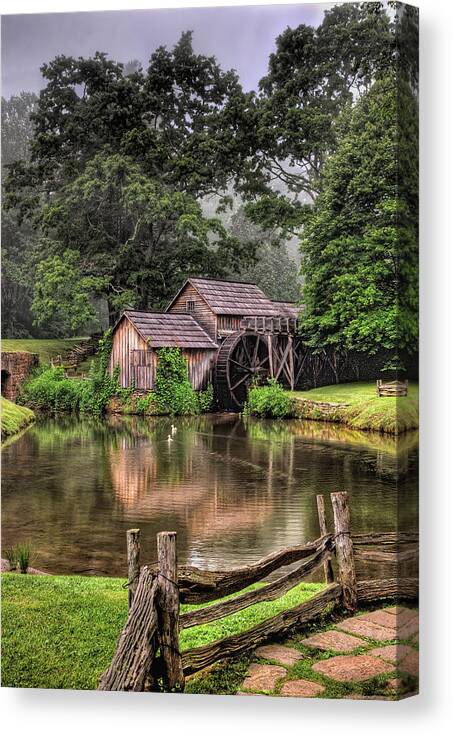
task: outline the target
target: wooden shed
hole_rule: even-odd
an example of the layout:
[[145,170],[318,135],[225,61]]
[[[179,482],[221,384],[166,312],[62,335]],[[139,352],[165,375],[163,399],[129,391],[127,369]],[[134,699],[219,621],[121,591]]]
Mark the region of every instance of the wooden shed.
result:
[[112,350],[110,360],[110,372],[119,364],[120,374],[120,383],[122,387],[129,387],[133,385],[140,390],[151,390],[154,386],[158,356],[158,349],[164,347],[179,347],[187,360],[189,379],[195,390],[205,389],[210,381],[210,374],[218,347],[210,337],[190,314],[167,313],[167,314],[127,310],[123,314],[113,329],[112,340]]

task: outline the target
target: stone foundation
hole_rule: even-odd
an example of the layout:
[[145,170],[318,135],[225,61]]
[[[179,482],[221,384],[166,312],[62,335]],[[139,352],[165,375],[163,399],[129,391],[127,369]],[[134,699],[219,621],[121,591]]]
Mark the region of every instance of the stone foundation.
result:
[[15,401],[22,385],[30,376],[33,369],[38,366],[39,362],[38,354],[26,352],[2,352],[1,357],[1,392],[2,396],[11,401]]

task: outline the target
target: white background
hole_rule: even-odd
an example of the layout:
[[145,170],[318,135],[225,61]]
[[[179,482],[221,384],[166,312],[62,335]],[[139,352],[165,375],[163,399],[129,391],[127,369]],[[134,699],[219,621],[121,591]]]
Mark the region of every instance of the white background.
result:
[[[452,338],[450,295],[452,291],[450,220],[452,216],[452,193],[449,183],[451,168],[451,74],[452,16],[450,0],[418,0],[421,16],[421,695],[399,703],[231,697],[124,694],[87,692],[1,689],[0,694],[4,731],[41,733],[106,732],[112,734],[138,728],[145,734],[161,727],[167,734],[178,729],[182,734],[210,732],[282,732],[283,727],[294,727],[294,731],[319,733],[334,730],[335,734],[361,732],[409,733],[442,732],[446,730],[446,717],[451,718],[452,683],[451,679],[452,653],[450,642],[451,567],[448,546],[452,539],[451,478],[452,447],[448,419],[452,414],[450,395],[452,386],[450,342]],[[253,2],[182,0],[122,1],[2,0],[2,13],[67,11],[214,5],[270,4],[264,0]]]

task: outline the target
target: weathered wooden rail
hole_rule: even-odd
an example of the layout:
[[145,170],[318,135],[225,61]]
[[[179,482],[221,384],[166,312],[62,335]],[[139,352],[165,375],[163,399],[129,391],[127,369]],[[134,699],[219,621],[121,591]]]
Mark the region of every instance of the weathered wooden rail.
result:
[[[352,535],[350,531],[350,516],[346,492],[331,493],[335,533],[328,533],[323,495],[318,495],[317,504],[321,536],[315,541],[274,552],[255,563],[231,570],[204,571],[198,568],[177,566],[176,533],[162,532],[157,535],[158,564],[140,567],[139,529],[127,531],[129,614],[125,626],[120,635],[113,660],[100,679],[99,690],[152,690],[183,691],[186,676],[196,673],[230,657],[253,649],[269,638],[282,635],[316,619],[338,604],[352,613],[361,604],[389,598],[417,598],[418,583],[416,578],[400,578],[396,575],[384,579],[356,580],[355,560],[393,565],[416,559],[418,536],[414,533],[387,533]],[[326,587],[302,604],[287,609],[242,632],[203,646],[180,652],[179,635],[181,630],[220,619],[255,604],[280,598],[307,576],[323,567]],[[279,578],[255,589],[245,591],[249,586],[268,577],[273,571],[299,563]],[[180,602],[188,604],[216,603],[179,615]],[[336,581],[332,563],[333,553],[336,558],[338,577]],[[224,599],[243,590],[242,594]]]

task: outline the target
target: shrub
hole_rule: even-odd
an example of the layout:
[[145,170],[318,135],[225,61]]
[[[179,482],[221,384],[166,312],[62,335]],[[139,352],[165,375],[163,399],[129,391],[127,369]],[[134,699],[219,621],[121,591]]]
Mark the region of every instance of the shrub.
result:
[[254,415],[259,417],[278,418],[288,417],[294,415],[294,410],[293,401],[290,396],[278,382],[272,378],[267,381],[267,386],[252,386],[248,394],[248,399],[244,408],[245,415]]
[[171,347],[159,348],[154,392],[156,405],[161,412],[176,415],[188,415],[198,413],[200,409],[197,395],[189,381],[187,363],[180,349]]
[[16,546],[16,553],[17,561],[21,573],[26,574],[30,563],[31,553],[31,547],[29,543],[21,543]]
[[213,406],[213,397],[214,399],[213,390],[213,386],[210,384],[205,391],[202,391],[197,394],[198,399],[199,411],[203,413],[209,412]]

